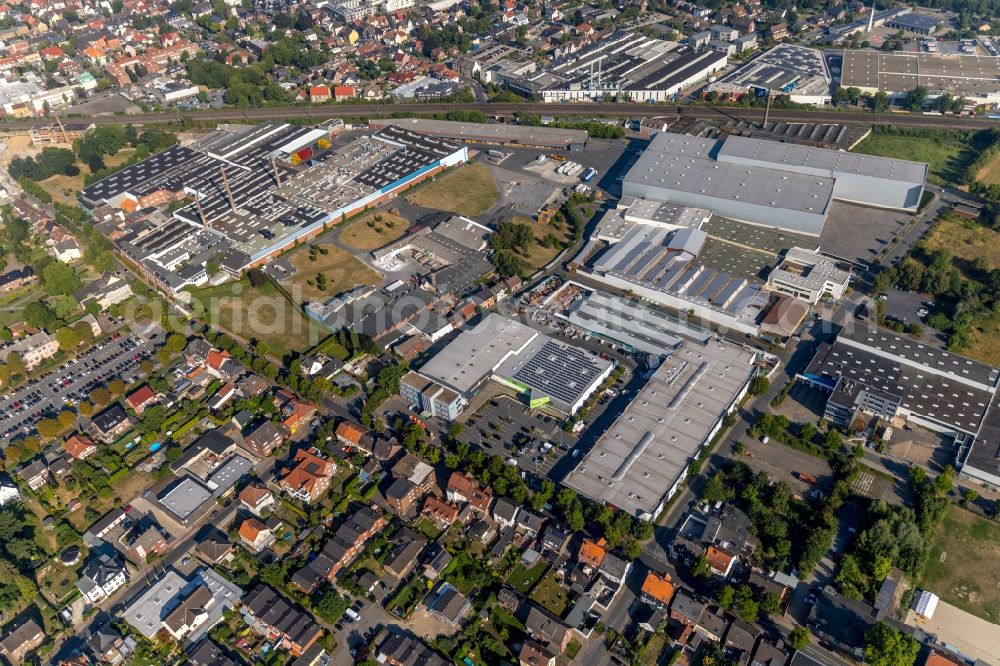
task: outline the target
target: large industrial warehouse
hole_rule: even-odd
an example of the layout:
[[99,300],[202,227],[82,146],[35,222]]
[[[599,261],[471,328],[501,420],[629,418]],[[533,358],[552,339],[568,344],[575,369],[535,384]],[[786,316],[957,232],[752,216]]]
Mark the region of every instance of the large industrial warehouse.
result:
[[925,53],[892,53],[869,50],[845,50],[843,54],[842,83],[843,87],[855,87],[866,93],[872,94],[881,90],[893,96],[903,96],[918,86],[925,86],[932,97],[947,93],[955,97],[963,97],[981,103],[1000,103],[1000,57],[992,56]]
[[538,97],[547,102],[574,101],[603,101],[606,95],[621,97],[636,102],[665,102],[684,89],[725,68],[728,60],[726,53],[712,50],[694,50],[637,33],[617,31],[589,45],[557,58],[542,71],[523,78],[513,76],[508,82],[509,87],[524,94]]
[[131,210],[194,199],[157,226],[127,231],[115,241],[140,269],[166,289],[176,292],[186,285],[205,282],[204,262],[213,257],[224,256],[223,266],[234,273],[259,264],[362,209],[377,204],[425,178],[468,159],[466,147],[392,125],[336,148],[332,142],[334,126],[305,127],[269,122],[249,129],[219,130],[190,147],[175,146],[85,187],[79,200],[89,210],[104,205]]
[[724,417],[732,411],[745,393],[755,372],[756,351],[715,339],[703,345],[686,340],[666,358],[635,398],[563,482],[568,486],[590,498],[645,520],[655,519],[686,477],[689,463],[720,429]]
[[487,381],[492,380],[516,391],[533,407],[549,406],[562,413],[574,414],[613,371],[613,362],[545,335],[526,325],[491,312],[474,328],[464,331],[418,370],[420,375],[456,392],[467,399],[475,395]]
[[719,140],[662,132],[655,135],[647,148],[623,179],[622,194],[682,205],[709,209],[722,216],[784,230],[812,235],[820,235],[833,200],[838,199],[878,207],[915,211],[919,204],[927,171],[927,164],[869,156],[736,136]]
[[520,125],[509,123],[475,123],[419,118],[405,118],[403,119],[369,119],[369,127],[379,129],[392,125],[429,135],[473,143],[502,146],[529,147],[543,149],[560,149],[578,151],[584,149],[589,137],[587,130],[569,129],[541,126]]

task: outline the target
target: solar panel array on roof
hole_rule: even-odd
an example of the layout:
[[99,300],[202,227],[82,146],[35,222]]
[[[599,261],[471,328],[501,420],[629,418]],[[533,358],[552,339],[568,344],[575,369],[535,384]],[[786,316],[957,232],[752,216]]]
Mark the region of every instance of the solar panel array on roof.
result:
[[608,362],[581,349],[548,339],[538,352],[534,354],[515,371],[513,378],[533,389],[546,393],[566,405],[573,405],[580,399],[584,392],[592,388],[594,384],[607,370],[609,366]]

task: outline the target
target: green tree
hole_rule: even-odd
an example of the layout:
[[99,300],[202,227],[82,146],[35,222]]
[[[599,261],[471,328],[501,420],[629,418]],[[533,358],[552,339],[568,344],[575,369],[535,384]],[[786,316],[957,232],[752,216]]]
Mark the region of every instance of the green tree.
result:
[[55,336],[61,350],[66,351],[75,351],[80,344],[80,340],[76,331],[71,328],[65,327],[56,331]]
[[750,394],[756,396],[764,394],[769,388],[770,384],[768,379],[763,376],[756,376],[751,382],[749,389]]
[[884,622],[879,621],[869,629],[865,636],[864,657],[869,666],[913,666],[916,660],[921,645],[913,638],[898,631]]
[[42,276],[42,281],[45,292],[51,295],[69,294],[80,288],[81,282],[79,278],[71,267],[61,262],[52,262],[43,269]]
[[765,592],[760,600],[759,606],[761,611],[769,615],[776,615],[781,612],[780,597],[774,592]]
[[792,648],[796,650],[802,650],[810,644],[811,638],[811,632],[807,627],[799,625],[797,626],[790,632],[789,643]]
[[692,566],[691,572],[693,576],[707,580],[712,577],[712,569],[704,555],[699,555],[694,562]]
[[723,608],[727,609],[731,608],[735,600],[736,594],[736,590],[730,585],[725,585],[717,591],[716,598],[717,603]]

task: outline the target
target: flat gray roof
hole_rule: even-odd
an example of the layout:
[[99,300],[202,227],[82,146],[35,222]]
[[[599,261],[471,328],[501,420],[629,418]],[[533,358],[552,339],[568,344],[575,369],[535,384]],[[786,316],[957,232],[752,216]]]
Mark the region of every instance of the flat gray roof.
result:
[[625,180],[636,185],[683,192],[772,208],[777,208],[818,215],[826,212],[833,197],[834,179],[795,173],[765,166],[751,167],[717,161],[716,156],[723,145],[723,141],[666,132],[655,134],[649,145],[626,175]]
[[633,515],[654,514],[684,472],[691,459],[706,442],[719,421],[739,396],[752,374],[756,352],[716,339],[705,345],[687,341],[670,354],[615,422],[563,482],[591,499],[608,504]]
[[905,182],[915,185],[923,185],[928,166],[924,163],[852,153],[797,144],[731,135],[723,143],[718,153],[718,161],[733,162],[737,160],[752,160],[760,162],[765,166],[798,170],[811,170],[816,175],[832,178],[848,174]]
[[533,339],[541,334],[524,324],[491,312],[474,328],[464,331],[422,367],[420,373],[464,395],[471,392],[510,356],[522,352]]
[[593,292],[577,301],[567,318],[570,323],[578,328],[628,346],[639,351],[655,355],[662,355],[681,345],[686,338],[705,344],[713,335],[710,330],[699,330],[664,313],[598,292]]
[[158,498],[160,504],[183,521],[184,521],[203,504],[213,498],[212,492],[191,475],[185,475],[168,491]]
[[474,123],[418,118],[407,118],[403,119],[390,119],[372,120],[369,124],[374,127],[382,127],[388,125],[395,125],[419,132],[449,138],[471,141],[506,143],[522,143],[528,145],[562,147],[574,144],[585,144],[590,136],[585,130],[578,130],[499,123],[494,124]]

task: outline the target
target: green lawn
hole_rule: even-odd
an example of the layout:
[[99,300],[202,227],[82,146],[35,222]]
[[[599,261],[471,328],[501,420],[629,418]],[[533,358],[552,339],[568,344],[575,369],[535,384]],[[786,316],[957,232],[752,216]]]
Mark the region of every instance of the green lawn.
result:
[[417,525],[417,530],[422,534],[430,541],[436,541],[442,532],[433,521],[426,517],[423,517]]
[[293,351],[303,351],[315,345],[329,335],[329,331],[307,317],[269,282],[258,288],[253,288],[248,280],[244,279],[213,287],[190,290],[193,302],[211,323],[246,339],[256,339],[266,342],[275,356],[282,357]]
[[512,571],[506,579],[506,583],[515,590],[523,594],[527,594],[547,571],[548,565],[543,561],[537,563],[530,569],[526,569],[523,563],[519,563]]
[[568,592],[555,580],[554,571],[537,583],[531,595],[531,599],[542,606],[554,615],[561,618],[569,603]]
[[405,584],[400,589],[386,607],[387,611],[393,614],[399,609],[403,617],[407,616],[414,606],[419,602],[426,590],[423,584],[423,577],[419,575],[415,575]]
[[932,543],[920,584],[921,588],[931,591],[947,602],[994,623],[1000,621],[1000,572],[994,564],[1000,559],[1000,526],[952,504]]
[[928,181],[933,184],[944,185],[957,183],[969,165],[977,155],[978,151],[968,133],[940,131],[932,134],[912,136],[900,133],[873,133],[854,148],[853,152],[886,157],[924,162],[929,165]]
[[475,216],[483,213],[497,202],[499,194],[491,172],[487,167],[477,164],[456,167],[436,180],[418,188],[408,197],[412,203],[421,206],[454,212],[466,216]]

